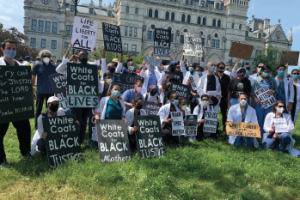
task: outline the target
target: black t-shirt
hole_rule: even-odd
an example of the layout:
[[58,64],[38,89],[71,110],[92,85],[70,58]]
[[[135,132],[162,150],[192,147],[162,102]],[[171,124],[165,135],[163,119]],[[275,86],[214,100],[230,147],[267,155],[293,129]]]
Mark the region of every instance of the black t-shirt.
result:
[[239,98],[239,94],[243,93],[247,93],[246,94],[251,92],[251,84],[249,80],[250,79],[245,78],[242,80],[240,80],[236,78],[235,78],[231,80],[229,85],[228,87],[228,91],[231,91],[231,98]]
[[216,82],[215,75],[207,75],[207,91],[216,91]]
[[228,89],[227,91],[230,82],[231,80],[229,76],[225,74],[224,73],[221,79],[217,74],[217,78],[218,77],[220,82],[222,94],[221,92],[222,95],[222,98],[227,98],[228,96]]

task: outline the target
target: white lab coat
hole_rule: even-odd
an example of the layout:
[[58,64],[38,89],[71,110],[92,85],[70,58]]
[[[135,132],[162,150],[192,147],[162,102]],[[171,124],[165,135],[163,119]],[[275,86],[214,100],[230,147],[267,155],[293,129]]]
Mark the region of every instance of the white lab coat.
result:
[[[215,75],[216,85],[216,90],[214,91],[207,91],[207,73],[203,73],[203,76],[201,77],[197,87],[200,87],[202,90],[202,94],[199,94],[200,98],[202,95],[203,94],[209,94],[216,97],[217,94],[221,95],[220,96],[219,102],[220,104],[220,100],[222,96],[221,93],[221,88],[220,84],[219,79],[215,74],[214,77]],[[200,99],[199,100],[200,102]]]
[[[37,123],[38,121],[38,129],[36,131],[32,140],[32,148],[30,153],[33,157],[35,155],[35,151],[38,151],[37,145],[37,141],[41,138],[42,134],[44,131],[43,127],[42,118],[44,118],[41,113],[41,115],[38,118]],[[59,108],[57,112],[57,116],[64,116],[65,114],[64,110],[61,108]],[[53,117],[49,114],[48,112],[48,117]]]
[[[2,56],[0,59],[0,66],[6,66],[6,64]],[[18,65],[23,66],[25,66],[16,60],[14,61],[18,63]]]
[[[170,113],[170,105],[171,107],[170,103],[169,103],[165,105],[160,108],[157,114],[160,118],[160,121],[163,128],[164,126],[164,125],[163,121],[168,119],[168,117]],[[176,111],[180,111],[180,110],[176,105],[175,107]]]
[[[191,72],[187,70],[186,69],[184,63],[184,61],[180,61],[180,65],[181,71],[183,74],[183,78],[184,76],[183,80],[182,84],[184,84],[184,86],[187,82],[191,74]],[[200,66],[203,68],[204,68],[205,62],[200,62]]]
[[[288,128],[288,132],[287,132],[289,135],[291,140],[290,144],[286,147],[286,150],[288,150],[290,155],[295,156],[296,156],[300,155],[300,153],[298,150],[294,149],[293,150],[294,143],[295,145],[295,141],[292,137],[291,134],[293,133],[294,129],[294,123],[292,122],[291,115],[286,113],[282,113],[284,119],[285,117],[287,124]],[[271,133],[270,134],[269,130],[272,129],[272,125],[274,124],[275,114],[276,113],[270,112],[266,117],[265,119],[264,126],[263,128],[265,132],[263,135],[263,139],[262,143],[264,143],[267,138]]]
[[299,111],[300,107],[300,82],[298,79],[296,86],[297,94],[296,92],[297,98],[297,102],[293,102],[296,104],[296,110],[294,119],[294,123],[298,122],[297,121]]
[[[236,105],[230,107],[228,114],[227,121],[232,122],[242,122],[242,114],[240,104],[236,104]],[[247,108],[244,124],[245,123],[259,124],[258,123],[257,117],[255,109],[248,105]],[[238,136],[229,136],[229,143],[233,145],[234,144],[237,137]],[[256,148],[260,147],[257,141],[256,138],[253,138],[253,143]]]
[[[101,61],[102,62],[101,69],[102,73],[101,80],[102,80],[105,78],[103,77],[104,75],[107,71],[108,67],[107,68],[106,58],[102,58]],[[118,62],[118,65],[116,69],[115,73],[121,73],[122,67],[122,63]]]
[[[99,91],[101,94],[103,92],[104,88],[104,83],[105,85],[104,81],[100,80]],[[110,84],[108,88],[107,93],[108,95],[108,91],[110,90],[112,84]]]
[[[286,109],[287,109],[289,102],[294,103],[294,93],[293,82],[291,78],[284,77],[283,79],[284,83],[285,95],[285,99]],[[275,78],[277,85],[278,87],[280,83],[280,81],[278,79],[278,74]]]
[[163,103],[165,93],[160,90],[161,86],[162,87],[164,80],[165,74],[164,70],[160,75],[159,79],[157,83],[159,85],[157,85],[160,92],[160,103]]
[[[134,108],[132,108],[126,112],[125,118],[127,122],[127,128],[130,135],[131,135],[135,132],[130,131],[132,130],[130,129],[134,127],[131,126],[134,120]],[[140,111],[140,116],[146,116],[147,114],[142,108]]]
[[[148,89],[149,73],[149,69],[145,71],[146,70],[142,69],[140,75],[140,76],[144,78],[144,81],[142,91],[141,93],[144,94],[146,94]],[[155,68],[154,72],[157,80],[157,85],[159,87],[158,85],[160,85],[159,82],[160,77],[161,73]],[[158,90],[160,91],[159,88]]]

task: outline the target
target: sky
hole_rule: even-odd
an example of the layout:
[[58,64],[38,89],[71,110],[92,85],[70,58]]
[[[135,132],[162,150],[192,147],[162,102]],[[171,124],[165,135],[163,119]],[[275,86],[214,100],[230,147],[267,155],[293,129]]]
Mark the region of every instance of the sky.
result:
[[[300,4],[300,0],[251,0],[249,5],[248,12],[248,23],[254,13],[255,18],[259,18],[261,19],[268,18],[271,20],[270,25],[276,25],[279,19],[281,20],[281,24],[285,33],[288,38],[290,28],[293,28],[293,42],[292,51],[300,51],[300,22],[299,18],[297,14],[299,12]],[[0,22],[4,24],[4,28],[16,27],[19,31],[23,32],[23,17],[24,13],[23,8],[23,4],[24,0],[17,0],[9,1],[1,0],[0,7]],[[113,0],[103,0],[103,4],[107,4],[112,3],[113,5]],[[81,3],[90,3],[90,0],[80,0]],[[95,6],[100,1],[94,0]],[[289,72],[294,67],[289,67]],[[300,68],[300,61],[299,64],[297,68]]]

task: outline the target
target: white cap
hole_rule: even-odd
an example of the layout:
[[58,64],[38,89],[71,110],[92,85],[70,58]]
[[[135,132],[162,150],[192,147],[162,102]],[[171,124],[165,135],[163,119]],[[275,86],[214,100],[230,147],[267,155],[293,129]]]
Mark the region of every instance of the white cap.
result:
[[241,67],[237,70],[237,74],[240,70],[245,70],[245,73],[247,71],[246,68],[242,67]]
[[47,104],[51,103],[55,101],[60,101],[58,97],[52,96],[49,98],[48,97]]

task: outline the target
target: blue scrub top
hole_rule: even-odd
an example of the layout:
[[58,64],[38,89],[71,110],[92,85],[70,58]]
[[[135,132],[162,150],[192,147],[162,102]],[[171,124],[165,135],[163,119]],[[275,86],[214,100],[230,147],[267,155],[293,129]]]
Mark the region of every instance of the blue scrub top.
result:
[[284,81],[281,83],[279,80],[278,91],[276,95],[277,100],[283,100],[281,101],[285,102],[285,94]]

